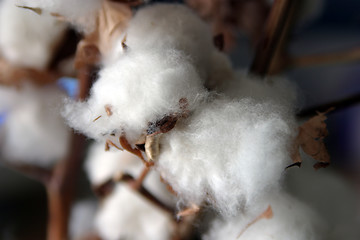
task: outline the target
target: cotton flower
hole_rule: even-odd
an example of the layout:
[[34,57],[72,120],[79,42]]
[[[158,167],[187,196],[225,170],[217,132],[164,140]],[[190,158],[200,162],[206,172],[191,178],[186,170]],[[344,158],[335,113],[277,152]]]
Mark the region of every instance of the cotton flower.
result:
[[124,239],[141,240],[145,239],[154,240],[166,240],[171,238],[174,230],[173,222],[170,215],[162,210],[154,206],[140,195],[125,184],[118,184],[114,193],[105,200],[96,217],[95,222],[96,228],[103,239],[110,240]]
[[[328,228],[319,215],[314,211],[303,203],[283,192],[274,192],[256,204],[256,208],[251,209],[245,213],[231,219],[222,220],[218,219],[213,222],[208,232],[203,236],[203,240],[233,239],[246,240],[270,240],[274,239],[279,240],[314,240],[327,239]],[[271,206],[272,216],[257,219],[269,206]]]
[[66,24],[60,22],[50,15],[44,14],[41,16],[27,9],[20,8],[15,5],[15,1],[11,0],[4,0],[0,2],[0,55],[12,64],[23,67],[35,68],[41,70],[45,69],[48,65],[56,48],[63,36],[66,28]]
[[4,138],[1,147],[1,152],[4,157],[9,160],[48,167],[58,160],[65,156],[68,146],[69,131],[60,114],[61,102],[65,95],[58,89],[50,86],[41,88],[37,88],[30,85],[25,85],[19,90],[8,87],[4,87],[0,88],[1,104],[0,109],[6,112],[6,120],[2,128],[4,128]]

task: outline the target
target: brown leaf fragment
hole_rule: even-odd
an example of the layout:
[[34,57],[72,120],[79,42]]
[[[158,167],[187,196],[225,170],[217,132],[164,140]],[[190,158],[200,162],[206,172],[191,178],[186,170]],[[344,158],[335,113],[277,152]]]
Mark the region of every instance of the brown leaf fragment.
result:
[[199,212],[200,211],[200,207],[199,206],[195,204],[190,204],[192,205],[187,208],[179,212],[178,212],[176,216],[179,218],[184,217],[191,216]]
[[119,147],[114,143],[110,140],[108,140],[110,139],[106,140],[105,151],[108,151],[110,147],[111,146],[112,146],[119,150],[123,151],[123,149]]
[[295,140],[294,146],[294,150],[292,154],[293,162],[298,163],[302,162],[299,151],[300,146],[305,153],[313,158],[319,162],[313,166],[316,168],[324,167],[330,164],[330,157],[325,145],[323,141],[328,134],[327,127],[325,121],[327,118],[325,114],[332,110],[332,108],[327,111],[323,113],[318,113],[318,115],[313,117],[299,127],[299,131],[298,135]]
[[176,116],[170,115],[168,116],[166,116],[159,120],[155,122],[149,124],[147,131],[147,135],[154,135],[167,132],[174,128],[176,123],[178,119]]
[[106,112],[108,116],[111,116],[113,114],[112,109],[113,108],[109,105],[105,105],[105,107],[104,107]]
[[16,7],[17,7],[30,10],[34,12],[39,15],[43,14],[42,13],[42,9],[40,8],[36,8],[25,6],[16,5]]
[[124,149],[137,156],[145,163],[145,165],[149,167],[153,165],[154,164],[147,161],[146,161],[140,150],[135,147],[134,149],[123,134],[122,136],[119,137],[119,141],[121,145]]
[[273,216],[273,211],[271,206],[269,205],[267,209],[261,214],[252,221],[246,225],[244,229],[238,234],[237,239],[251,226],[257,222],[262,219],[271,219]]

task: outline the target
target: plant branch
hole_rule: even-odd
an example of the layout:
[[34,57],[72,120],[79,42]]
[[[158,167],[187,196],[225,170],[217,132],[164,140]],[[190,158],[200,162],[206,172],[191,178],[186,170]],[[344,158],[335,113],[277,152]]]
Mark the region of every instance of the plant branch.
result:
[[303,118],[304,117],[310,117],[316,115],[317,112],[324,112],[330,108],[335,106],[335,110],[330,112],[330,113],[334,113],[335,112],[354,105],[360,103],[360,92],[356,94],[346,98],[335,101],[328,103],[305,109],[301,111],[297,114],[297,117]]
[[[60,240],[67,239],[68,227],[68,221],[72,202],[74,198],[78,177],[82,166],[83,158],[83,154],[85,147],[85,136],[73,133],[70,142],[70,149],[67,157],[58,163],[55,168],[51,179],[46,186],[47,187],[49,211],[48,232],[48,239],[53,240]],[[95,71],[93,66],[86,66],[78,71],[79,88],[78,99],[82,100],[87,97],[93,76],[92,73]]]
[[279,49],[283,49],[290,25],[290,23],[293,17],[296,4],[299,1],[295,0],[275,0],[272,7],[268,18],[266,24],[263,35],[257,47],[255,57],[249,72],[256,74],[262,77],[267,75],[271,67],[272,62],[274,61],[274,57]]

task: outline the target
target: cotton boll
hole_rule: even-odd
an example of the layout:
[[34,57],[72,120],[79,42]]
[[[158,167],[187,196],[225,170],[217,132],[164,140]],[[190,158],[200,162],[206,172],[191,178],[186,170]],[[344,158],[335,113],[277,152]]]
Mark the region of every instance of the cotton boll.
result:
[[[131,143],[135,142],[148,127],[149,122],[153,122],[160,119],[169,114],[176,114],[182,112],[180,101],[185,98],[188,104],[187,110],[192,111],[207,94],[196,71],[191,64],[181,52],[175,51],[166,51],[160,52],[148,51],[134,52],[129,53],[122,57],[114,64],[103,69],[100,73],[100,77],[94,84],[91,90],[91,95],[87,102],[81,103],[68,102],[63,113],[68,120],[70,126],[84,133],[90,137],[97,139],[102,139],[112,133],[119,134],[125,133],[127,138]],[[106,108],[107,105],[111,110],[112,114],[108,115]],[[100,116],[98,120],[92,121]]]
[[300,169],[296,168],[287,170],[286,180],[285,182],[287,187],[292,194],[308,204],[319,212],[329,223],[331,227],[331,235],[329,239],[342,239],[353,240],[360,239],[360,231],[358,227],[360,222],[359,216],[360,210],[358,205],[359,197],[356,192],[355,186],[351,186],[351,184],[338,173],[334,171],[331,167],[315,171],[310,163],[311,159],[307,159],[307,156],[301,156],[305,159]]
[[66,154],[68,147],[68,142],[69,132],[60,114],[60,104],[64,96],[65,95],[56,88],[52,87],[35,88],[28,85],[22,87],[17,94],[16,98],[7,112],[7,118],[4,127],[6,136],[3,144],[1,148],[3,156],[9,160],[44,166],[52,165],[56,161],[62,158]]
[[200,107],[188,118],[179,123],[173,130],[163,135],[160,144],[161,151],[156,164],[157,169],[162,173],[162,177],[171,185],[181,199],[188,203],[202,204],[204,201],[208,202],[224,216],[230,216],[236,214],[245,207],[249,207],[258,197],[278,187],[284,168],[291,163],[288,146],[295,134],[292,125],[292,119],[284,118],[278,105],[267,103],[257,103],[250,99],[243,99],[239,101],[233,101],[219,98]]
[[[279,192],[276,192],[271,194],[266,198],[256,204],[257,208],[246,213],[231,219],[223,220],[218,219],[214,221],[208,233],[204,235],[203,239],[206,240],[230,239],[247,240],[290,240],[313,240],[328,239],[326,236],[328,232],[327,226],[321,218],[310,208],[301,202],[287,194]],[[253,221],[267,209],[270,204],[273,213],[273,217],[268,219],[263,218],[248,226]]]
[[81,30],[89,33],[94,30],[96,22],[97,11],[99,10],[101,6],[102,0],[75,0],[77,1],[69,0],[39,0],[35,1],[29,0],[15,0],[16,5],[42,9],[46,12],[59,14],[64,17],[67,21],[71,22]]
[[124,184],[119,184],[116,188],[114,193],[105,200],[95,219],[96,228],[103,239],[108,240],[128,239],[137,240],[141,240],[145,239],[152,240],[165,240],[170,239],[174,230],[173,222],[171,216],[154,206],[144,198]]
[[97,206],[96,202],[92,200],[85,200],[78,202],[72,207],[69,226],[69,231],[70,239],[77,240],[75,239],[80,239],[86,235],[94,231],[94,219],[96,214]]
[[87,159],[85,164],[85,168],[90,181],[94,185],[100,185],[113,178],[117,174],[125,172],[134,176],[134,177],[138,176],[141,172],[143,165],[141,161],[134,155],[126,151],[122,151],[114,149],[110,149],[109,151],[105,151],[105,145],[104,141],[99,143],[94,143],[89,150]]
[[[210,64],[211,53],[215,50],[212,39],[211,31],[208,25],[202,20],[191,10],[186,6],[178,4],[154,4],[140,9],[130,21],[125,32],[118,42],[118,46],[121,46],[121,42],[126,38],[126,44],[131,51],[138,51],[150,49],[162,53],[164,49],[181,51],[184,55],[189,57],[195,67],[199,72],[200,76],[204,79],[209,76],[208,71]],[[165,57],[166,53],[162,55]]]
[[13,64],[24,67],[29,67],[39,69],[44,69],[47,67],[57,45],[62,38],[66,28],[66,24],[60,22],[50,15],[44,14],[41,16],[27,9],[23,9],[16,6],[14,0],[3,0],[0,4],[0,51],[3,57]]
[[[92,184],[98,186],[117,175],[123,173],[129,174],[135,178],[138,178],[144,169],[144,165],[138,157],[126,151],[121,151],[114,149],[107,151],[104,150],[105,143],[101,142],[92,145],[89,151],[85,166],[86,171]],[[143,186],[152,194],[161,201],[168,206],[175,206],[175,198],[166,188],[165,184],[161,182],[159,174],[155,171],[150,171],[143,182]]]

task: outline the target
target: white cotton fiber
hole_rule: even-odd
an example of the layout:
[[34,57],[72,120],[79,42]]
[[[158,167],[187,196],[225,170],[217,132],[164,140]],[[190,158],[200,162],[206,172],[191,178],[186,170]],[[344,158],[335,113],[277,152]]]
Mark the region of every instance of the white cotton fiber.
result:
[[292,117],[284,118],[281,107],[271,103],[258,103],[250,99],[245,99],[234,101],[219,98],[211,102],[206,103],[193,112],[190,117],[178,123],[176,127],[161,138],[160,146],[161,150],[156,166],[164,178],[185,202],[199,204],[207,201],[225,216],[235,215],[245,207],[250,207],[253,201],[267,192],[277,188],[285,167],[291,163],[289,155],[289,144],[294,136]]
[[[126,151],[122,151],[112,148],[108,151],[104,150],[105,142],[98,143],[94,143],[89,150],[87,159],[85,165],[85,169],[93,186],[98,186],[120,174],[125,173],[129,174],[135,178],[138,178],[144,169],[144,165],[138,157]],[[161,182],[159,174],[155,171],[151,170],[146,177],[142,185],[152,194],[166,205],[171,206],[175,206],[175,198],[166,188],[165,184]]]
[[165,58],[168,50],[173,50],[180,51],[191,60],[192,63],[199,72],[200,76],[205,79],[209,75],[208,72],[210,65],[211,52],[215,50],[211,33],[209,26],[203,21],[190,9],[184,5],[176,4],[154,4],[140,9],[129,22],[127,28],[118,41],[118,47],[125,37],[125,43],[128,47],[128,50],[136,52],[147,50],[151,50],[157,52]]
[[62,39],[64,32],[66,28],[66,24],[60,22],[53,17],[47,14],[39,15],[30,10],[16,7],[14,0],[3,0],[0,4],[0,55],[13,64],[23,67],[29,67],[39,69],[46,69],[57,46]]
[[[203,236],[203,240],[261,240],[324,240],[328,239],[326,236],[328,232],[327,226],[321,218],[310,208],[301,202],[287,194],[279,192],[274,192],[268,196],[268,198],[257,203],[257,208],[256,209],[231,219],[223,220],[219,219],[214,221],[211,226],[208,233]],[[267,209],[270,204],[273,213],[273,217],[268,219],[263,218],[249,225],[252,222]]]
[[134,240],[167,240],[171,238],[174,228],[172,218],[169,214],[158,208],[153,205],[136,192],[134,191],[124,184],[118,184],[114,193],[107,198],[103,203],[95,219],[96,228],[98,231],[100,236],[105,240],[129,239]]
[[304,159],[301,168],[292,168],[287,170],[285,182],[288,189],[292,194],[318,211],[330,225],[329,238],[334,240],[338,239],[355,240],[360,239],[360,232],[359,228],[360,220],[359,197],[356,190],[356,187],[351,185],[340,173],[334,171],[331,167],[324,169],[315,170],[312,165],[310,157],[304,155],[302,158]]
[[[9,90],[13,97],[9,106],[5,107],[7,114],[6,122],[3,124],[5,138],[1,148],[1,153],[6,159],[21,162],[43,166],[49,166],[61,158],[66,154],[68,147],[68,143],[69,131],[64,122],[60,114],[61,102],[65,95],[61,91],[54,87],[47,87],[37,88],[29,85],[25,85],[18,91],[11,88],[2,88],[1,92]],[[16,91],[16,98],[14,95]]]
[[83,30],[87,32],[94,30],[96,22],[97,11],[99,10],[101,6],[102,0],[40,0],[34,1],[32,0],[13,0],[17,5],[21,6],[25,6],[35,8],[39,8],[48,13],[53,13],[58,14],[64,17],[69,22],[71,22]]
[[76,240],[77,239],[81,239],[85,236],[93,232],[94,232],[94,220],[96,213],[97,208],[97,204],[95,201],[91,200],[81,200],[83,201],[76,202],[71,211],[69,227],[69,233],[70,239]]
[[[84,133],[90,137],[97,139],[102,139],[113,133],[119,136],[123,131],[130,142],[135,142],[148,127],[149,122],[153,122],[162,118],[167,115],[180,113],[182,111],[180,101],[185,98],[188,103],[188,110],[193,110],[202,98],[207,94],[196,71],[187,59],[179,51],[165,51],[163,55],[153,51],[131,52],[122,57],[114,64],[103,69],[100,73],[100,77],[94,84],[91,90],[91,97],[85,102],[68,102],[63,113],[68,120],[70,126]],[[112,114],[109,117],[104,106],[110,106]],[[98,120],[92,121],[100,116]]]

